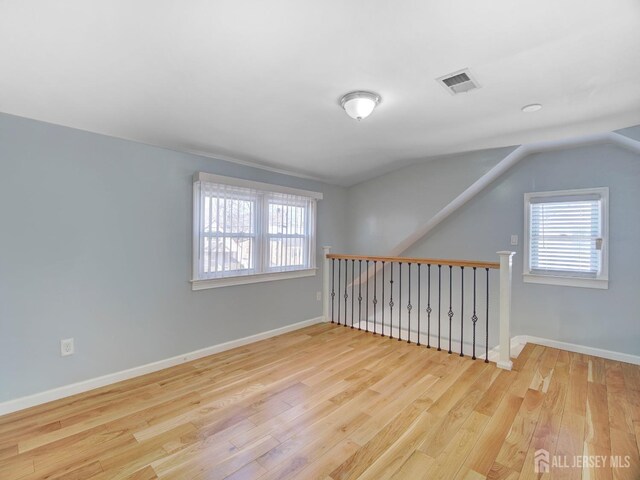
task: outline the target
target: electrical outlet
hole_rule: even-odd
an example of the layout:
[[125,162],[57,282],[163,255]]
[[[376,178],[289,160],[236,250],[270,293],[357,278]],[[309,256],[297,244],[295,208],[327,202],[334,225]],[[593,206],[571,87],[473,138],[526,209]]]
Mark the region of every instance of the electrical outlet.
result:
[[511,245],[513,246],[517,246],[518,244],[518,235],[511,235]]
[[65,339],[61,340],[60,347],[61,345],[61,356],[66,356],[73,355],[74,353],[74,339],[72,338],[68,338],[70,339]]
[[317,301],[321,301],[322,297],[322,293],[321,291],[317,291],[316,294],[316,299]]

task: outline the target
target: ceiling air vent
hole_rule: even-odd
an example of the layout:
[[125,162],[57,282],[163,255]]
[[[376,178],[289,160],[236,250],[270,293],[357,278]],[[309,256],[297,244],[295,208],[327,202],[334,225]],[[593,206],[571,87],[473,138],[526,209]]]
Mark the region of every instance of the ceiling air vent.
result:
[[461,93],[465,93],[481,87],[473,77],[468,69],[464,69],[459,71],[446,75],[435,80],[439,83],[450,93],[454,95]]

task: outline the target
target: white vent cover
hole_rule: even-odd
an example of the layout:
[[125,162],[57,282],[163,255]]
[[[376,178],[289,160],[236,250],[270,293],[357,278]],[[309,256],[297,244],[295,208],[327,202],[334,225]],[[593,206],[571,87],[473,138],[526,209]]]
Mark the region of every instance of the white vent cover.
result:
[[456,72],[444,76],[435,80],[439,83],[450,93],[454,95],[468,92],[475,89],[480,88],[479,84],[471,74],[469,69],[463,69]]

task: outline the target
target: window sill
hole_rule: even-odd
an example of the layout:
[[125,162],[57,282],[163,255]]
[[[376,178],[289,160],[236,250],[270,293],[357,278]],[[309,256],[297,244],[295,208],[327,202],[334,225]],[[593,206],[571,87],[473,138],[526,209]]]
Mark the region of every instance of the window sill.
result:
[[196,280],[192,280],[192,290],[196,291],[199,290],[257,283],[298,278],[315,276],[317,268],[310,268],[312,269],[297,270],[281,272],[266,273],[247,275],[208,279]]
[[523,281],[526,283],[530,283],[565,286],[585,288],[608,289],[608,278],[588,278],[570,277],[547,275],[540,275],[528,273],[523,273]]

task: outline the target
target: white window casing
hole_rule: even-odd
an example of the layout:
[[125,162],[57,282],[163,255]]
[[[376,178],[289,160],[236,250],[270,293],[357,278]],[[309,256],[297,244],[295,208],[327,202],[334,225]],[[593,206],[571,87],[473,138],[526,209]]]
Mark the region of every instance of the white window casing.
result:
[[196,173],[194,177],[193,248],[193,269],[192,288],[195,290],[316,275],[316,201],[323,198],[321,193],[205,173]]
[[555,285],[607,289],[609,277],[608,267],[609,233],[608,211],[609,207],[609,189],[604,187],[586,189],[528,193],[524,197],[524,222],[525,230],[523,279],[525,282]]

